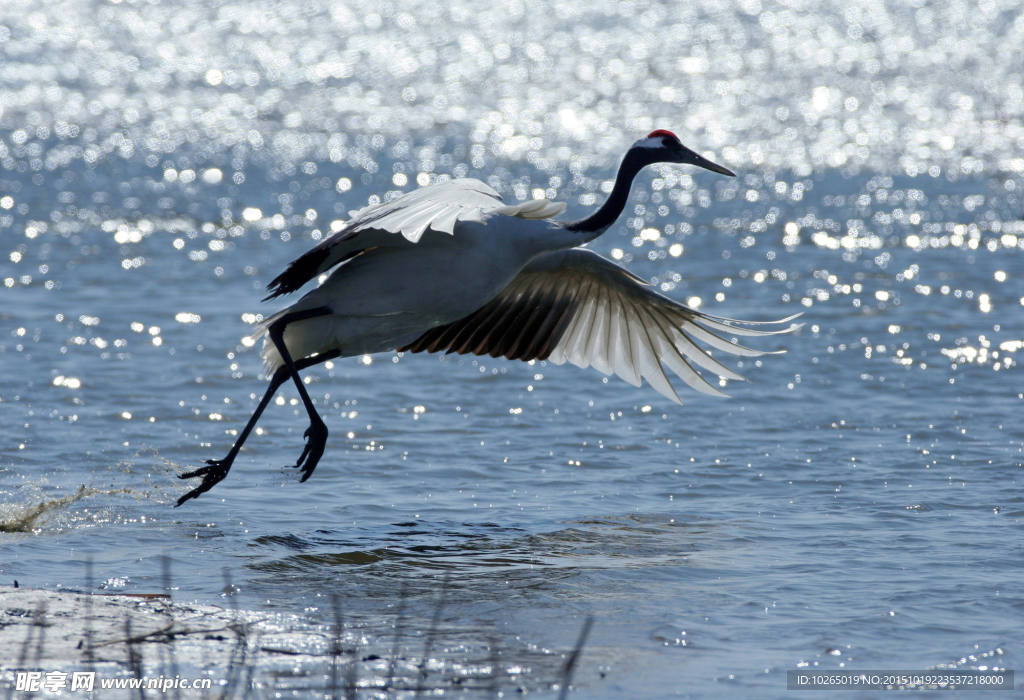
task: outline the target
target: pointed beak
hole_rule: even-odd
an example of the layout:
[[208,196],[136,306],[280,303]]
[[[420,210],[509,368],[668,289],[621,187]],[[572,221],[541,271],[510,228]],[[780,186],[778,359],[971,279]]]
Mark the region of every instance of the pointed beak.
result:
[[735,173],[724,167],[715,163],[693,151],[690,150],[684,146],[683,154],[679,162],[694,165],[726,176],[735,177]]

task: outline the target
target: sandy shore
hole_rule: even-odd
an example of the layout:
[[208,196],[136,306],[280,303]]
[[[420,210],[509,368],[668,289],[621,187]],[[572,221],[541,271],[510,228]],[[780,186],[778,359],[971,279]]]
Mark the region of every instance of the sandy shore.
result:
[[[161,595],[91,595],[69,590],[42,590],[0,586],[0,692],[10,699],[20,672],[94,672],[98,691],[103,698],[138,697],[138,692],[126,688],[99,690],[100,679],[188,679],[207,679],[217,697],[227,688],[227,697],[245,696],[248,688],[306,696],[401,697],[419,692],[452,694],[462,697],[496,697],[499,691],[555,691],[568,654],[520,649],[497,650],[491,643],[448,645],[445,631],[405,626],[403,639],[391,631],[384,638],[355,619],[325,628],[300,616],[258,612],[178,602]],[[209,691],[169,689],[179,697],[204,697]],[[61,692],[69,696],[70,674],[68,684]]]
[[98,664],[125,664],[129,662],[129,646],[174,640],[179,663],[203,666],[226,660],[235,642],[234,629],[243,618],[238,614],[218,607],[178,604],[162,596],[89,595],[71,591],[17,588],[0,586],[0,655],[6,666],[15,660],[18,668],[44,668],[85,665],[91,662]]

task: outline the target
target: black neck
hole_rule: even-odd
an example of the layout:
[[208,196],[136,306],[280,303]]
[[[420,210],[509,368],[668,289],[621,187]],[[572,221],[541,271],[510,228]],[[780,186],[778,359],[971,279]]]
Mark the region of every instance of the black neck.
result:
[[634,178],[648,163],[644,161],[640,150],[631,150],[626,154],[618,171],[614,186],[608,198],[600,208],[590,216],[583,219],[565,224],[566,229],[584,234],[587,241],[595,238],[605,232],[618,218],[625,207]]

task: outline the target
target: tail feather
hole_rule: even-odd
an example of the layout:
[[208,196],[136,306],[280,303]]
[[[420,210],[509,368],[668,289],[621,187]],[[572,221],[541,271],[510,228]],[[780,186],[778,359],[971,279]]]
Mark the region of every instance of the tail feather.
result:
[[265,319],[256,325],[251,336],[254,341],[263,341],[260,351],[260,356],[263,362],[264,373],[269,377],[279,368],[284,365],[284,361],[276,347],[269,337],[269,329],[270,325],[283,315],[285,311],[281,311]]

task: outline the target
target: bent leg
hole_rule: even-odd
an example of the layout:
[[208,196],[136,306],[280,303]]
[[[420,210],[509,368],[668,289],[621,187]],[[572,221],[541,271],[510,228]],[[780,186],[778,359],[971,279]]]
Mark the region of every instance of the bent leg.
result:
[[290,372],[285,368],[279,368],[273,376],[270,385],[250,419],[228,454],[223,460],[210,459],[206,461],[208,466],[179,475],[179,479],[187,479],[202,476],[203,480],[197,487],[180,497],[175,507],[180,506],[187,501],[195,498],[208,491],[215,485],[225,478],[236,456],[268,404],[282,384],[286,382]]
[[[207,460],[207,466],[179,475],[180,479],[204,477],[199,486],[180,497],[175,507],[180,506],[187,501],[195,498],[208,491],[215,485],[225,478],[243,444],[248,437],[271,400],[278,390],[287,380],[291,372],[285,366],[277,370],[271,380],[270,385],[247,424],[226,457],[221,460]],[[297,369],[304,369],[337,357],[340,352],[332,352],[310,358],[305,358],[296,363]]]
[[[308,439],[295,466],[304,473],[299,482],[305,482],[313,472],[325,450],[328,434],[327,427],[318,414],[298,373],[298,369],[292,359],[283,338],[285,328],[290,323],[331,314],[328,308],[318,308],[287,314],[270,326],[267,333],[276,347],[293,379],[310,419],[310,425],[303,435]],[[318,355],[317,360],[322,361]]]

